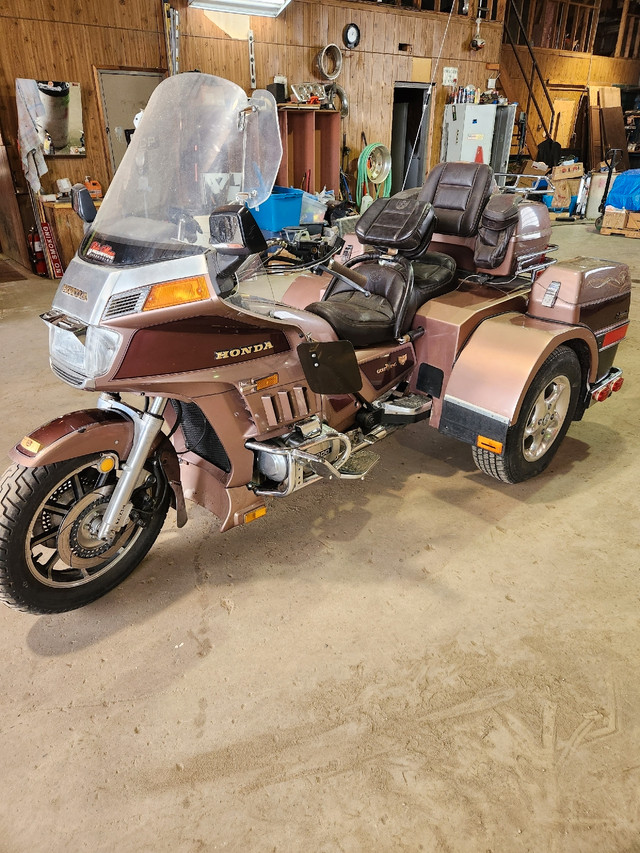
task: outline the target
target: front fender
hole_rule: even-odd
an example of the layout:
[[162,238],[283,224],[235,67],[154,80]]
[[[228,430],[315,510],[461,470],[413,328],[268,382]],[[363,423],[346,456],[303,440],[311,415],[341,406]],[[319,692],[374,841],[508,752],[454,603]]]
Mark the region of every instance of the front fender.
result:
[[[134,423],[123,413],[117,410],[87,409],[66,414],[43,425],[24,438],[8,454],[12,461],[26,467],[39,467],[77,457],[99,453],[113,452],[122,460],[128,457],[133,443],[134,433]],[[176,510],[178,527],[182,527],[188,520],[180,475],[180,467],[175,449],[167,437],[161,434],[152,449],[164,472],[174,497],[172,502]]]
[[26,467],[38,467],[93,453],[113,452],[121,459],[126,459],[131,449],[134,435],[134,423],[121,412],[97,409],[88,409],[65,414],[39,427],[33,432],[23,438],[9,453],[10,460]]
[[484,320],[473,333],[457,358],[446,387],[438,430],[474,445],[482,437],[498,444],[504,442],[508,429],[518,418],[524,397],[532,380],[549,354],[562,344],[569,344],[583,354],[582,363],[587,362],[587,379],[591,382],[595,381],[598,362],[598,347],[593,331],[585,327],[567,325],[536,319],[513,311]]

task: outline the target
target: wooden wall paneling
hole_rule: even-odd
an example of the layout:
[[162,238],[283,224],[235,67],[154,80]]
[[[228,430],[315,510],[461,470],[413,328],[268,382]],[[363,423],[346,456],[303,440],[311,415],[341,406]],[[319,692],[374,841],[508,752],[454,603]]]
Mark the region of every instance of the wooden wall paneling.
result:
[[[52,3],[45,0],[31,0],[26,4],[18,0],[4,0],[0,5],[0,16],[8,18],[17,17],[31,21],[35,24],[54,24],[88,26],[94,26],[101,29],[112,28],[139,31],[162,30],[161,3],[150,3],[146,0],[103,0],[99,3],[81,3],[76,0],[56,0]],[[43,41],[43,49],[48,49]]]
[[[102,138],[102,129],[92,69],[93,65],[123,67],[129,65],[152,69],[165,69],[164,42],[159,32],[138,33],[136,37],[123,38],[123,30],[108,29],[58,23],[28,21],[17,19],[11,22],[12,37],[10,50],[1,52],[0,59],[7,85],[0,94],[3,105],[2,116],[9,123],[2,128],[11,144],[15,145],[17,130],[17,118],[15,104],[15,78],[20,77],[39,79],[65,79],[80,83],[87,154],[84,158],[77,157],[47,158],[48,172],[43,178],[43,186],[53,192],[57,178],[68,177],[74,182],[89,173],[106,187],[109,182]],[[22,176],[17,174],[18,185],[22,185]]]
[[620,84],[636,85],[640,76],[640,60],[629,60],[617,58],[600,57],[593,55],[591,62],[589,80],[590,83],[608,85],[614,80]]
[[30,268],[29,259],[22,221],[14,191],[9,161],[4,143],[0,134],[0,249],[5,255],[28,269]]
[[[553,84],[561,84],[569,81],[576,86],[590,86],[597,89],[603,86],[610,86],[611,80],[636,86],[640,71],[640,61],[635,61],[578,54],[566,51],[557,52],[549,49],[537,48],[536,55],[544,79]],[[525,109],[527,101],[527,90],[510,47],[504,44],[500,55],[501,75],[508,83],[510,99],[518,101]],[[542,139],[536,113],[532,106],[530,112],[529,125],[537,145]],[[528,67],[524,48],[517,48],[524,65]],[[593,92],[590,101],[592,106],[598,106],[597,91],[594,99]],[[541,91],[536,88],[536,96],[541,104]],[[597,163],[602,158],[598,155]]]

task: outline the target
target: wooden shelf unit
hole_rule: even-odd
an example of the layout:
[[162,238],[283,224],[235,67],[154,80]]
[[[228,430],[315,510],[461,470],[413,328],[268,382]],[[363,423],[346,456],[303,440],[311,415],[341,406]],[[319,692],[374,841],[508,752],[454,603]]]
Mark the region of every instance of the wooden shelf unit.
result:
[[320,192],[325,186],[328,190],[333,190],[338,198],[340,175],[340,142],[341,120],[339,112],[299,106],[279,108],[279,121],[283,152],[281,164],[277,177],[277,185],[302,188],[306,173],[310,173],[309,186],[303,187],[312,193]]

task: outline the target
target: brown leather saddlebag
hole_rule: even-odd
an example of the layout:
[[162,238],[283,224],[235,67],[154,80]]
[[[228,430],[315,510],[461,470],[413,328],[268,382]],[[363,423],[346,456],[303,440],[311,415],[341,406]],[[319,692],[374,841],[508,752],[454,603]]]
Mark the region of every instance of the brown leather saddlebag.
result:
[[482,269],[494,269],[500,266],[505,257],[509,242],[518,222],[518,207],[521,197],[512,195],[499,194],[491,197],[487,203],[481,217],[474,254],[474,259],[476,266]]

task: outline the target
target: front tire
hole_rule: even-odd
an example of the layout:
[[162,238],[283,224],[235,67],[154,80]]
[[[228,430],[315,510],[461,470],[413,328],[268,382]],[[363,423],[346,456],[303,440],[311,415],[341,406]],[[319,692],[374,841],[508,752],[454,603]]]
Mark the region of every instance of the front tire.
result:
[[481,471],[503,482],[514,484],[538,475],[549,465],[570,425],[576,409],[582,380],[582,372],[579,361],[574,351],[566,346],[560,346],[549,355],[531,383],[523,402],[518,420],[508,430],[502,456],[478,447],[472,447],[473,460]]
[[28,612],[40,614],[62,612],[80,607],[102,596],[126,578],[142,560],[157,537],[164,522],[169,504],[169,490],[163,476],[154,473],[134,494],[132,516],[110,544],[96,537],[105,508],[116,483],[115,473],[104,474],[96,467],[97,457],[82,457],[36,468],[12,465],[0,480],[0,597],[9,605]]

